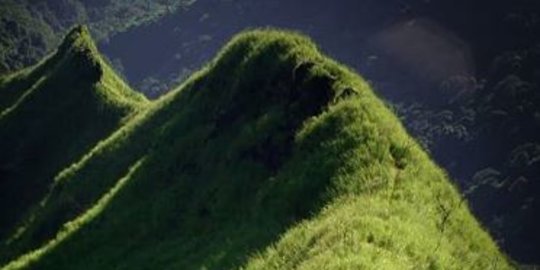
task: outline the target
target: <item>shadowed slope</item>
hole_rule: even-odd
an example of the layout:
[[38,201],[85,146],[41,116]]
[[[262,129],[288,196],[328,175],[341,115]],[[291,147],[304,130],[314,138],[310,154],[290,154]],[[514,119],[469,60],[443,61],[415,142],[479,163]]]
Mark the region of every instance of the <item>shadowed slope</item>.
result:
[[132,91],[105,63],[99,54],[85,27],[76,27],[68,35],[57,51],[37,65],[4,77],[0,79],[0,207],[2,214],[0,225],[0,238],[5,237],[16,221],[35,203],[44,196],[47,186],[51,184],[55,174],[79,158],[101,139],[106,137],[122,123],[123,119],[135,112],[147,102],[143,96]]
[[97,146],[78,162],[60,173],[50,193],[19,233],[6,247],[2,259],[7,262],[6,269],[223,269],[244,267],[248,269],[330,269],[335,268],[412,269],[509,269],[507,260],[470,214],[468,208],[446,176],[405,132],[397,119],[374,94],[362,78],[322,55],[311,41],[297,34],[265,30],[240,34],[224,48],[217,58],[178,89],[155,103],[151,109],[139,115]]

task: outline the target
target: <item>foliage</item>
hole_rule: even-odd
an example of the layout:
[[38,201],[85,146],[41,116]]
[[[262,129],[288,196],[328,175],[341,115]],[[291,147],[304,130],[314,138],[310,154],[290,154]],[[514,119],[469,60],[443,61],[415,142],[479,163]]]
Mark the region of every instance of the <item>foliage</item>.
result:
[[133,27],[156,20],[158,18],[174,11],[178,8],[190,5],[195,0],[188,0],[174,1],[170,0],[160,1],[138,0],[103,0],[99,1],[79,0],[67,0],[63,1],[51,0],[0,0],[0,73],[21,69],[34,63],[57,46],[62,36],[74,25],[78,23],[87,23],[97,40],[102,40]]
[[406,125],[409,131],[414,134],[421,144],[427,149],[431,149],[436,145],[444,138],[452,138],[461,142],[467,142],[474,138],[474,134],[471,134],[476,118],[475,110],[465,107],[458,109],[431,109],[419,103],[399,103],[393,105],[395,111]]

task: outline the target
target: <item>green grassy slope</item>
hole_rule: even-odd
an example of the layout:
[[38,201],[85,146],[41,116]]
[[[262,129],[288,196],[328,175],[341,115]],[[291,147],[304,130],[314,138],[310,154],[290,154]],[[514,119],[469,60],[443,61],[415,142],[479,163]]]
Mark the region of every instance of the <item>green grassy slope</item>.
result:
[[211,63],[176,90],[159,100],[58,175],[53,187],[34,214],[0,249],[0,261],[5,263],[4,269],[401,269],[511,269],[506,258],[471,215],[466,204],[443,172],[407,134],[397,119],[375,95],[363,79],[346,68],[322,55],[310,40],[300,35],[270,30],[245,32],[234,38]]
[[0,208],[2,215],[0,222],[0,239],[8,233],[15,223],[29,208],[46,194],[46,189],[57,173],[87,152],[101,139],[107,136],[147,102],[144,97],[136,93],[123,83],[101,58],[85,27],[73,28],[57,52],[48,57],[37,65],[7,76],[0,78]]

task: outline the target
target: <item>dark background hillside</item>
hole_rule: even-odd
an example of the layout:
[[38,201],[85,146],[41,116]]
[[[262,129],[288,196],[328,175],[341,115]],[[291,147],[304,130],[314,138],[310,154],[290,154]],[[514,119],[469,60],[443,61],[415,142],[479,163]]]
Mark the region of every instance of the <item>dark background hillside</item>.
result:
[[[17,69],[37,60],[52,48],[64,31],[76,22],[90,22],[91,28],[101,42],[100,48],[133,86],[152,98],[158,97],[176,85],[211,58],[230,36],[243,29],[264,26],[295,29],[310,35],[327,54],[353,67],[369,80],[380,95],[390,101],[403,118],[410,131],[419,138],[461,187],[476,214],[508,253],[517,260],[526,263],[540,263],[539,201],[540,183],[540,93],[538,87],[540,80],[540,8],[536,0],[499,1],[439,0],[380,1],[372,0],[309,1],[247,0],[210,0],[188,1],[180,8],[171,1],[138,1],[133,6],[120,1],[16,1],[1,0],[3,11],[1,17],[2,63],[5,71]],[[44,20],[34,19],[40,13]]]
[[0,74],[27,66],[42,58],[44,54],[57,47],[62,37],[73,25],[82,23],[90,25],[97,40],[104,40],[120,32],[158,19],[162,16],[189,5],[195,1],[189,0],[162,0],[158,1],[144,0],[127,1],[121,0],[94,0],[90,1],[72,0],[0,0]]

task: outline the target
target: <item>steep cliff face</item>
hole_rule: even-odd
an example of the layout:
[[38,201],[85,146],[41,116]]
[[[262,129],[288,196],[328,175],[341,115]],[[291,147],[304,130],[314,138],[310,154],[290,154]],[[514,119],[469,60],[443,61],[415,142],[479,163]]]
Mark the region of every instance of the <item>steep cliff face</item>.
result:
[[[58,173],[48,194],[0,249],[0,258],[7,269],[354,269],[511,269],[508,261],[470,213],[466,204],[443,172],[405,131],[398,120],[361,77],[323,55],[309,39],[298,34],[271,30],[257,30],[239,34],[204,68],[171,93],[148,105],[148,109],[129,120],[75,163]],[[90,70],[97,70],[90,60]]]

